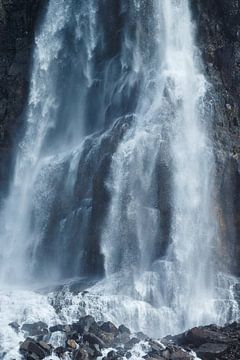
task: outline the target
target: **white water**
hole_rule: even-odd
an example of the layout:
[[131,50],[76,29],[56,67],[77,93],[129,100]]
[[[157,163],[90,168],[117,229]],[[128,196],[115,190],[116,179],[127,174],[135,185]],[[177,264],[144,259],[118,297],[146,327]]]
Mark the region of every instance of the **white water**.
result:
[[[112,197],[102,241],[102,248],[105,258],[106,280],[110,285],[110,292],[127,294],[137,299],[149,302],[158,309],[159,319],[159,332],[164,333],[167,327],[170,332],[179,332],[192,326],[219,321],[219,310],[216,299],[218,295],[216,288],[217,282],[216,274],[218,270],[214,252],[218,246],[218,231],[217,220],[214,213],[214,158],[211,140],[211,120],[207,106],[206,93],[209,86],[202,73],[201,64],[193,37],[194,32],[187,1],[154,1],[156,17],[159,22],[159,31],[154,34],[158,38],[159,51],[156,51],[156,61],[146,74],[145,84],[150,83],[154,89],[153,93],[146,89],[141,93],[135,115],[137,119],[122,141],[113,157],[109,187]],[[156,255],[157,247],[163,241],[159,227],[162,215],[152,197],[161,185],[161,174],[156,180],[156,169],[160,159],[168,170],[167,191],[171,192],[169,202],[172,216],[168,246],[165,252],[159,259]],[[120,285],[114,274],[121,271]]]
[[[194,44],[194,31],[187,0],[154,0],[146,6],[146,1],[134,0],[129,8],[123,0],[120,11],[127,19],[122,29],[120,55],[109,56],[105,48],[107,41],[102,35],[104,22],[95,1],[83,1],[77,5],[71,0],[58,0],[50,2],[44,21],[36,37],[30,94],[26,115],[26,131],[17,153],[10,193],[0,215],[1,227],[0,239],[1,249],[0,279],[2,284],[14,284],[10,289],[3,288],[0,294],[0,354],[7,353],[5,360],[18,358],[18,342],[23,339],[24,333],[16,334],[7,324],[12,321],[25,322],[44,321],[51,325],[61,322],[71,323],[81,315],[90,313],[98,319],[112,320],[116,324],[124,323],[134,331],[141,330],[153,336],[180,332],[191,326],[213,322],[221,323],[238,318],[238,306],[235,300],[233,287],[236,280],[219,272],[216,255],[218,244],[218,227],[214,212],[213,192],[215,167],[211,137],[211,109],[206,97],[209,85],[204,77],[198,51]],[[98,156],[105,138],[112,130],[111,126],[101,135],[95,132],[102,130],[112,115],[112,123],[120,116],[132,113],[127,105],[126,114],[118,111],[127,104],[123,101],[136,102],[133,112],[133,120],[112,156],[110,174],[106,181],[111,198],[109,208],[102,227],[101,250],[104,255],[105,278],[92,287],[87,295],[74,295],[68,291],[57,294],[43,295],[32,290],[17,290],[17,284],[26,284],[36,289],[36,282],[50,281],[64,277],[81,275],[88,246],[87,232],[91,217],[90,206],[72,206],[76,196],[75,188],[79,171],[78,166],[89,141],[90,147],[83,164]],[[104,64],[100,70],[96,70],[95,50],[101,48],[99,62]],[[92,181],[90,177],[85,202],[90,203]],[[57,314],[52,305],[61,301],[61,312]],[[97,83],[101,83],[99,92],[88,95]],[[132,34],[132,18],[135,25],[135,35]],[[63,212],[55,222],[54,215]],[[59,344],[63,339],[50,339]]]

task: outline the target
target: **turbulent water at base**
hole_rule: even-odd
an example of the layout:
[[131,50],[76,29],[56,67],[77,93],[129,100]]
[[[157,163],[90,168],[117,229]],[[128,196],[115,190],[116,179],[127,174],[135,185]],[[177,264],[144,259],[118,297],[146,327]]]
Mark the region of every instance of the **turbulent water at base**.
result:
[[[194,29],[187,0],[80,1],[68,0],[50,0],[43,22],[36,35],[30,93],[26,113],[25,134],[17,149],[15,169],[9,193],[1,210],[0,242],[1,246],[0,276],[2,287],[0,300],[0,354],[7,353],[5,359],[17,358],[17,345],[23,334],[16,334],[7,326],[10,321],[27,322],[42,320],[50,324],[75,321],[81,314],[91,313],[98,319],[109,319],[117,324],[124,323],[134,330],[141,330],[153,336],[179,332],[191,326],[213,322],[221,323],[238,318],[238,308],[234,292],[235,278],[222,273],[217,220],[215,213],[214,184],[215,170],[211,128],[213,92],[204,76],[199,52],[194,43]],[[68,291],[68,285],[60,291],[41,292],[39,288],[63,282],[79,277],[89,284],[87,295]],[[62,339],[50,339],[60,344]]]

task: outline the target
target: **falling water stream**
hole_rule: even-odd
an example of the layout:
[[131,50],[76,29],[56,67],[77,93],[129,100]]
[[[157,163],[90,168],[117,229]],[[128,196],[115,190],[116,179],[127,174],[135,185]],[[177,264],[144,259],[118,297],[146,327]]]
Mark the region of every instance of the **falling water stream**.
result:
[[[187,0],[124,0],[120,2],[87,0],[50,0],[43,21],[36,34],[30,92],[25,118],[25,134],[17,149],[16,162],[9,193],[0,214],[1,271],[0,314],[5,313],[0,322],[0,353],[4,351],[16,357],[17,342],[22,335],[17,335],[6,325],[11,321],[25,322],[44,320],[50,324],[73,321],[81,314],[91,313],[98,319],[109,319],[117,323],[123,322],[134,330],[141,330],[156,336],[179,332],[192,326],[214,322],[221,323],[238,317],[238,308],[232,291],[235,279],[221,274],[217,254],[219,231],[214,208],[215,162],[211,136],[212,126],[210,85],[205,78],[199,52],[194,43],[195,30]],[[51,284],[71,281],[76,278],[91,282],[88,295],[74,295],[66,290],[56,295]],[[61,301],[61,313],[56,315],[52,303]],[[50,286],[49,295],[39,293],[39,287]]]

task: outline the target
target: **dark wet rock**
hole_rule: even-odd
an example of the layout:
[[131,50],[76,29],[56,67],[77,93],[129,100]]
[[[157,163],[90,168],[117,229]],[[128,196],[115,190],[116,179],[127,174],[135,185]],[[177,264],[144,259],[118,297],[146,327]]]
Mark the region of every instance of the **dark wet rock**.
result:
[[130,337],[128,333],[120,333],[116,335],[114,339],[114,343],[115,345],[124,344],[128,343],[130,341]]
[[206,343],[202,345],[197,349],[195,349],[195,351],[200,358],[212,360],[216,359],[217,357],[221,355],[221,356],[225,354],[228,349],[228,345],[219,343],[215,344],[216,343]]
[[119,356],[119,355],[116,351],[112,350],[106,355],[108,356],[104,357],[108,360],[121,360],[122,358],[122,356]]
[[106,348],[107,346],[105,342],[99,337],[94,334],[90,333],[88,333],[83,335],[83,340],[88,342],[89,344],[94,345],[99,345],[101,349],[102,348]]
[[149,342],[149,345],[151,349],[151,353],[156,354],[160,353],[164,348],[163,346],[156,341],[155,341],[151,339]]
[[129,350],[133,348],[133,346],[140,342],[140,340],[138,338],[134,337],[132,338],[126,343],[125,344],[124,346],[125,350]]
[[43,359],[48,356],[51,355],[52,351],[52,347],[48,344],[42,341],[38,342],[35,340],[31,338],[27,338],[20,346],[20,352],[26,360],[27,359],[32,359],[39,360]]
[[216,214],[219,219],[221,243],[221,252],[219,255],[221,262],[220,266],[224,270],[230,271],[239,277],[240,273],[240,191],[240,147],[239,143],[240,135],[240,125],[239,121],[240,105],[240,49],[239,45],[240,27],[240,11],[239,0],[191,0],[192,11],[197,27],[196,38],[203,60],[203,66],[207,77],[212,87],[208,92],[209,104],[212,103],[213,117],[213,133],[217,175],[215,185],[215,198],[217,199]]
[[108,321],[109,322],[104,322],[100,327],[101,330],[105,332],[110,333],[116,334],[118,333],[118,329],[117,328],[112,322]]
[[58,324],[60,325],[57,325],[49,327],[49,330],[51,333],[59,331],[61,332],[65,332],[65,325],[64,325]]
[[80,348],[74,355],[73,359],[76,360],[86,360],[90,359],[88,352],[83,348]]
[[12,322],[8,324],[9,326],[17,332],[19,331],[20,325],[16,322]]
[[126,352],[125,356],[128,360],[132,355],[130,351],[129,350],[128,352]]
[[102,331],[98,333],[98,337],[108,346],[112,346],[114,344],[115,338],[115,337],[113,333],[108,333],[106,332]]
[[130,334],[131,333],[129,329],[130,328],[128,328],[122,324],[122,326],[121,324],[118,328],[118,332],[121,333],[125,333]]
[[22,325],[21,329],[29,334],[29,336],[36,336],[48,334],[48,325],[45,323],[41,321],[38,322],[30,324],[27,323]]
[[193,349],[202,360],[214,359],[223,360],[231,360],[240,358],[240,351],[239,347],[240,341],[240,328],[238,323],[234,323],[221,327],[215,325],[211,325],[202,327],[196,327],[182,334],[170,338],[172,341],[185,348],[189,348]]
[[[60,326],[53,327],[51,332],[62,330],[66,333],[66,342],[65,347],[61,346],[53,349],[51,345],[43,341],[39,341],[29,337],[20,345],[20,352],[26,360],[41,360],[53,352],[60,358],[67,352],[70,359],[77,360],[93,360],[102,355],[102,349],[109,349],[108,355],[103,358],[106,360],[118,360],[131,357],[133,348],[138,344],[143,347],[145,352],[144,359],[173,360],[194,360],[193,350],[203,360],[233,360],[240,359],[240,324],[236,322],[222,327],[215,325],[196,327],[176,336],[168,336],[160,341],[148,338],[144,335],[137,337],[127,331],[125,327],[121,327],[121,331],[115,327],[115,325],[109,322],[97,324],[94,318],[89,315],[79,319],[78,323]],[[29,331],[33,331],[35,334],[47,328],[46,324],[39,322],[34,324],[24,324]],[[112,332],[103,331],[101,327],[104,325],[104,329],[112,330]],[[96,333],[90,332],[86,330],[94,329]],[[139,342],[143,340],[143,345]]]
[[95,333],[94,334],[98,332],[99,327],[97,323],[93,317],[89,315],[83,317],[76,323],[72,324],[72,329],[76,331],[81,334],[89,332]]
[[102,351],[101,353],[100,346],[97,344],[93,344],[92,346],[91,344],[91,349],[92,349],[94,353],[94,357],[102,356]]
[[62,357],[63,355],[67,350],[65,347],[61,346],[60,346],[56,348],[55,348],[54,352],[58,357]]
[[10,176],[14,160],[14,147],[21,136],[21,132],[23,124],[23,117],[24,107],[27,99],[29,87],[29,73],[31,62],[31,58],[34,33],[40,13],[44,8],[45,0],[5,0],[0,2],[0,202],[8,189]]

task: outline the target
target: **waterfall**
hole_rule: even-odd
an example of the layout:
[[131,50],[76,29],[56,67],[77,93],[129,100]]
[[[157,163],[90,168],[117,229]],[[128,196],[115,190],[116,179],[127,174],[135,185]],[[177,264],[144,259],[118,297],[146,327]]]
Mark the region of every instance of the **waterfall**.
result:
[[0,279],[2,284],[32,285],[81,277],[99,280],[90,290],[88,310],[100,318],[105,316],[119,323],[123,321],[132,327],[160,335],[179,332],[189,327],[205,323],[226,321],[232,308],[236,305],[232,288],[234,281],[231,277],[222,279],[220,271],[218,223],[215,214],[215,164],[213,144],[210,86],[205,77],[199,51],[195,45],[195,30],[187,0],[146,0],[98,1],[50,0],[43,21],[36,35],[29,97],[25,115],[24,135],[17,149],[16,162],[9,193],[0,214],[0,240],[1,248]]
[[[119,145],[113,158],[108,186],[112,197],[102,240],[102,249],[105,259],[105,267],[107,276],[114,287],[122,288],[124,293],[128,292],[140,299],[152,303],[156,306],[166,307],[166,311],[173,311],[178,330],[200,323],[214,321],[216,315],[214,305],[214,286],[213,282],[215,271],[212,248],[217,247],[217,230],[213,207],[214,179],[214,156],[210,137],[211,131],[211,120],[206,102],[206,96],[208,85],[202,73],[198,52],[194,44],[194,32],[187,1],[166,1],[154,1],[155,15],[155,40],[157,47],[155,58],[145,71],[145,87],[140,95],[135,113],[136,120]],[[117,285],[113,274],[122,271],[122,286]]]

